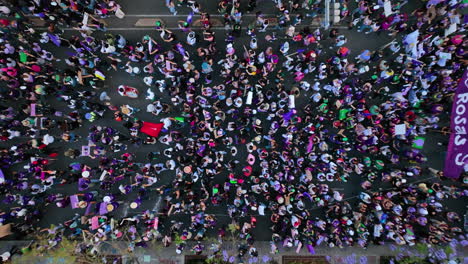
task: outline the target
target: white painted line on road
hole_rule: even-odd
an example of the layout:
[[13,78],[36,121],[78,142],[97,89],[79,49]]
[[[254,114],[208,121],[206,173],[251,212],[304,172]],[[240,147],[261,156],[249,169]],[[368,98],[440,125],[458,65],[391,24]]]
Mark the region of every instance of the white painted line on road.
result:
[[[127,17],[131,18],[134,17],[153,18],[164,17],[186,18],[189,14],[180,14],[176,15],[168,14],[126,14],[124,18],[123,19]],[[265,17],[268,18],[277,16],[277,14],[262,14],[264,18]],[[244,17],[256,17],[256,14],[245,14],[241,16]],[[210,17],[224,17],[224,15],[218,14],[210,14]],[[40,17],[32,15],[27,15],[24,17],[33,18],[40,18]],[[110,16],[102,19],[115,18],[117,18],[114,16]],[[194,17],[199,17],[202,15],[195,14]],[[290,14],[291,17],[295,14]]]
[[[149,18],[166,17],[186,17],[190,14],[179,14],[177,15],[167,14],[126,14],[124,18],[127,17],[145,17]],[[261,14],[265,17],[275,17],[278,15],[274,14]],[[256,17],[256,14],[245,14],[241,16],[244,17]],[[210,17],[224,17],[224,15],[216,14],[210,14]],[[199,17],[202,15],[195,14],[194,17]]]
[[189,15],[177,15],[167,14],[153,15],[137,14],[132,15],[128,15],[126,14],[124,18],[129,17],[141,17],[150,18],[167,17],[176,17],[174,18],[181,17],[186,17]]
[[[121,28],[107,28],[107,31],[123,31],[142,30],[152,30],[156,31],[155,28],[151,27],[123,27]],[[230,30],[232,29],[227,29],[224,27],[212,27],[211,30]],[[65,28],[61,30],[68,31],[77,31],[77,29],[71,28]],[[345,29],[349,27],[343,26],[335,26],[337,27],[332,27],[334,28],[341,29]],[[175,27],[169,27],[168,30],[178,30],[181,28]],[[41,28],[34,28],[37,30],[47,30],[47,28],[43,27],[39,27]],[[320,28],[320,26],[311,25],[309,28]],[[201,28],[192,28],[193,31],[202,30],[204,30]],[[266,28],[267,31],[275,30],[277,29],[271,28]],[[98,32],[100,31],[96,31],[94,32]]]

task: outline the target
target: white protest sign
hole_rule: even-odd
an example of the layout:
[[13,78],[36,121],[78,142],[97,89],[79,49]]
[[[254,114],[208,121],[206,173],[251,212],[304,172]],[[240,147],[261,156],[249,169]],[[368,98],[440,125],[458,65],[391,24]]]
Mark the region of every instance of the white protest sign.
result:
[[252,103],[253,97],[253,93],[254,92],[250,91],[249,90],[246,102],[247,105],[251,105]]
[[398,124],[400,125],[395,125],[395,135],[405,135],[406,133],[406,125],[404,124]]
[[295,96],[293,95],[289,95],[289,107],[290,109],[294,109],[295,107]]
[[88,13],[84,13],[83,19],[82,22],[84,26],[85,24],[85,27],[88,23],[89,15]]
[[456,23],[452,23],[445,31],[445,37],[446,37],[451,34],[457,31],[457,25]]
[[391,2],[389,1],[385,1],[384,4],[384,13],[387,18],[389,16],[393,13],[392,10]]

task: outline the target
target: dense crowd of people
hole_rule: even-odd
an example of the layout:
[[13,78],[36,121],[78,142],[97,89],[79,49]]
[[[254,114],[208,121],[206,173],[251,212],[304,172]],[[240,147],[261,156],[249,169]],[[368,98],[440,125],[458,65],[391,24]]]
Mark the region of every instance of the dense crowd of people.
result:
[[[257,256],[254,232],[261,229],[271,232],[271,254],[283,248],[343,247],[390,243],[398,245],[447,244],[465,233],[461,226],[463,215],[447,207],[446,201],[466,197],[467,175],[447,185],[442,172],[432,167],[430,158],[421,149],[427,135],[426,145],[437,145],[427,133],[449,133],[447,119],[458,82],[466,68],[466,25],[459,10],[465,5],[459,1],[437,0],[422,1],[418,9],[403,13],[406,1],[392,1],[392,12],[386,15],[383,1],[341,1],[340,19],[351,30],[369,38],[381,35],[394,36],[393,41],[377,50],[350,50],[345,29],[310,28],[304,21],[323,21],[324,6],[321,0],[274,1],[278,15],[274,21],[258,10],[257,0],[249,0],[246,7],[237,0],[218,0],[218,9],[227,32],[225,37],[213,30],[211,17],[195,0],[166,0],[166,6],[173,15],[189,11],[188,19],[179,21],[177,34],[158,21],[153,31],[134,43],[124,35],[109,33],[104,17],[125,15],[117,1],[104,0],[59,0],[47,1],[18,0],[0,6],[0,102],[0,156],[2,204],[0,220],[3,225],[13,223],[13,231],[21,237],[34,233],[40,222],[58,207],[77,213],[71,219],[42,230],[48,234],[48,244],[36,246],[46,249],[55,247],[63,237],[85,239],[78,251],[96,254],[102,241],[129,240],[129,252],[155,239],[168,246],[176,242],[176,252],[219,254],[220,246],[206,247],[201,241],[208,236],[216,236],[221,244],[232,230],[239,244],[238,257]],[[141,79],[140,91],[121,85],[118,93],[145,102],[147,109],[139,109],[131,98],[120,104],[110,95],[120,84],[111,83],[109,76],[118,74]],[[141,133],[145,121],[163,124],[158,138]],[[343,191],[352,181],[359,181],[361,192],[347,198]],[[31,15],[47,22],[46,30],[37,29],[30,20]],[[249,45],[242,47],[235,41],[247,36]],[[253,21],[245,21],[245,12],[255,13]],[[148,207],[145,202],[159,200],[157,208]],[[152,144],[154,151],[137,151]],[[149,112],[154,120],[140,119]],[[199,24],[194,25],[193,16],[201,17]],[[71,32],[64,32],[63,28],[76,28]]]

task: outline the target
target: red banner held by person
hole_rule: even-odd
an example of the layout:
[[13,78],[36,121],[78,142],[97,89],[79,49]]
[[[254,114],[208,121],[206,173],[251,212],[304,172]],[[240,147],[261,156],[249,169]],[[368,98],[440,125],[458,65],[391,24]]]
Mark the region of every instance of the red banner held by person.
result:
[[159,123],[143,122],[143,125],[140,130],[141,132],[153,137],[158,137],[164,125],[163,123]]

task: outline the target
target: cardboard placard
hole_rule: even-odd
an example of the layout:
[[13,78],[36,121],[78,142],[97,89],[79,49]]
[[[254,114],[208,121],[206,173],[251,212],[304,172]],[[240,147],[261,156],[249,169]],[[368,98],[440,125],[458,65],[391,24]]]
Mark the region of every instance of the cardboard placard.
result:
[[14,234],[11,231],[11,224],[8,224],[0,226],[0,238],[2,238],[9,235]]

